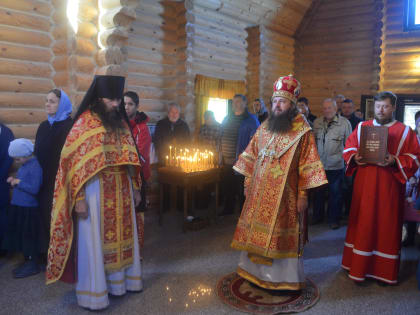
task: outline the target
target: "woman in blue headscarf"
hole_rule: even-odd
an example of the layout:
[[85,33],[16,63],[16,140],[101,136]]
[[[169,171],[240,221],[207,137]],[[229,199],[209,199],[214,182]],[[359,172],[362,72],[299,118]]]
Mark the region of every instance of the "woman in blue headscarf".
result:
[[68,133],[72,126],[72,121],[71,117],[72,109],[72,105],[69,98],[63,90],[53,89],[47,94],[45,106],[47,115],[47,119],[41,123],[37,131],[35,142],[35,154],[43,170],[43,181],[41,189],[39,193],[39,205],[42,216],[42,231],[44,242],[41,250],[46,253],[48,248],[52,203],[56,173],[57,173],[61,151],[66,139]]

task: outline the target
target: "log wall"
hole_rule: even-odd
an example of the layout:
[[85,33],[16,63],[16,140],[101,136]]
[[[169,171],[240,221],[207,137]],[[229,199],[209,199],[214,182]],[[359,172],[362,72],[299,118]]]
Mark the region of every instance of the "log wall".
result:
[[46,92],[54,87],[53,77],[54,71],[52,64],[53,54],[53,40],[50,34],[52,30],[52,22],[51,18],[54,11],[52,4],[47,1],[32,1],[28,0],[14,1],[0,0],[0,120],[11,128],[17,137],[24,137],[33,138],[39,123],[46,119],[44,108]]
[[383,38],[381,62],[381,71],[380,86],[381,90],[389,90],[396,93],[411,94],[418,94],[420,85],[420,31],[416,31],[404,32],[404,1],[396,0],[385,0],[384,15],[383,21],[384,25],[383,30]]
[[259,25],[254,27],[247,28],[248,37],[247,35],[247,50],[248,54],[247,59],[247,74],[246,78],[247,92],[247,98],[251,104],[255,98],[260,98],[262,89],[260,82],[261,82],[260,72],[261,66],[261,39],[260,41],[261,34]]
[[294,73],[295,55],[295,38],[262,25],[253,27],[247,29],[248,33],[247,41],[248,45],[247,83],[247,92],[250,103],[256,98],[262,98],[268,107],[273,91],[273,83],[281,76]]
[[135,91],[139,94],[140,100],[140,110],[147,112],[153,123],[165,116],[167,103],[171,102],[178,101],[178,77],[179,71],[181,71],[178,60],[179,56],[178,50],[179,46],[180,36],[178,24],[182,18],[182,11],[180,19],[178,7],[180,7],[180,3],[164,2],[160,2],[153,0],[142,0],[136,9],[136,20],[131,24],[127,44],[124,48],[127,54],[127,60],[124,65],[127,69],[127,78],[126,89]]
[[[138,92],[142,101],[142,109],[150,114],[153,123],[163,117],[168,103],[174,100],[182,106],[186,121],[193,127],[195,118],[194,83],[196,74],[231,80],[247,80],[253,98],[259,96],[270,98],[272,82],[280,75],[293,71],[293,36],[311,0],[187,0],[183,1],[127,0],[79,0],[78,24],[79,30],[74,35],[66,15],[66,1],[56,0],[0,0],[0,119],[11,126],[18,137],[23,136],[33,138],[39,122],[45,119],[44,104],[46,91],[56,87],[64,89],[69,95],[75,107],[79,104],[95,73],[127,75],[126,88]],[[259,59],[258,78],[250,79],[247,71],[249,62],[248,57],[247,28],[256,24],[262,37],[257,44],[259,53],[250,57]]]
[[294,74],[295,62],[294,58],[295,48],[295,39],[289,35],[284,34],[270,29],[263,26],[261,28],[261,61],[260,82],[261,90],[260,95],[268,105],[273,93],[273,84],[280,76],[284,76],[290,74]]
[[352,99],[358,107],[362,94],[375,94],[379,87],[379,72],[382,18],[382,0],[355,0],[349,1],[327,0],[315,0],[296,35],[297,39],[296,52],[296,76],[302,83],[302,95],[309,99],[311,110],[319,115],[323,99],[338,94],[342,94]]

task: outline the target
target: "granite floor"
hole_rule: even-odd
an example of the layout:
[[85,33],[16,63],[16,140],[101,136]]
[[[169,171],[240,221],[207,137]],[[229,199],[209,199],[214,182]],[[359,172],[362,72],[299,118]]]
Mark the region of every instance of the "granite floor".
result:
[[[180,213],[170,213],[165,215],[163,227],[157,226],[157,218],[151,213],[146,213],[146,239],[144,253],[144,279],[145,287],[142,293],[130,293],[123,297],[111,298],[111,307],[99,313],[109,314],[242,314],[222,303],[215,294],[215,286],[220,277],[235,270],[239,253],[230,249],[229,245],[237,218],[233,216],[220,219],[218,223],[200,231],[181,233]],[[339,268],[345,232],[345,226],[333,232],[326,225],[310,226],[311,241],[307,246],[305,252],[305,272],[321,289],[321,298],[317,305],[304,313],[309,314],[420,314],[420,292],[417,288],[415,273],[419,253],[416,248],[403,249],[400,278],[402,283],[395,287],[380,287],[374,281],[366,287],[359,287],[347,278],[346,273]],[[6,259],[0,259],[0,314],[88,314],[89,312],[78,307],[72,285],[61,283],[45,286],[43,273],[26,279],[16,280],[11,277],[13,266],[19,262],[19,256]],[[194,300],[188,295],[192,290],[210,289],[207,293]]]

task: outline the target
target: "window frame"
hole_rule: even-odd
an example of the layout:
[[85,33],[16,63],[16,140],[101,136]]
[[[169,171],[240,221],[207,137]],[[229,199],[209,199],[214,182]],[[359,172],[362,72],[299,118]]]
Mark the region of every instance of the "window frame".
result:
[[420,31],[420,24],[415,24],[415,19],[416,7],[415,9],[416,4],[416,0],[405,0],[404,21],[404,31]]

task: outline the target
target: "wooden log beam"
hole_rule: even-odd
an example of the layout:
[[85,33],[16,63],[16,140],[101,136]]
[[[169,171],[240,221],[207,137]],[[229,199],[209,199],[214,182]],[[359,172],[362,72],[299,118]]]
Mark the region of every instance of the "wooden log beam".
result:
[[6,42],[0,42],[0,58],[7,58],[12,59],[32,61],[45,62],[49,62],[53,56],[51,50],[48,48],[28,46],[17,44],[10,43]]
[[128,61],[125,65],[129,70],[130,72],[135,73],[139,73],[147,75],[148,74],[152,75],[165,76],[170,76],[172,77],[176,75],[177,70],[175,66],[166,65],[139,61]]
[[2,26],[0,32],[0,41],[15,43],[45,47],[50,47],[51,43],[51,39],[49,34],[43,32],[27,30],[20,29],[8,26]]
[[50,78],[53,70],[50,64],[28,61],[8,59],[0,58],[0,74],[6,74],[20,76],[31,76],[43,78]]
[[193,32],[195,36],[200,37],[206,40],[211,40],[216,41],[228,46],[232,46],[240,48],[245,49],[247,45],[245,37],[243,38],[237,38],[233,36],[226,32],[225,33],[217,32],[209,30],[197,25],[193,26],[187,26],[187,32]]
[[5,9],[0,7],[0,23],[4,25],[14,26],[15,27],[28,28],[34,30],[42,31],[47,32],[49,31],[51,26],[50,22],[48,18],[43,16],[23,13],[22,12]]
[[164,55],[155,51],[144,49],[132,47],[126,47],[124,48],[127,52],[128,61],[129,60],[136,60],[149,62],[166,65],[174,65],[177,63],[177,59],[175,55]]
[[92,56],[96,53],[97,49],[95,43],[90,40],[83,38],[78,37],[75,42],[74,45],[74,50],[77,55],[86,56]]
[[190,3],[186,3],[186,6],[189,12],[191,12],[194,14],[198,13],[201,16],[206,16],[210,19],[215,21],[223,25],[226,25],[227,28],[234,28],[238,30],[242,30],[248,27],[249,27],[249,23],[241,21],[242,20],[236,19],[232,19],[232,18],[219,13],[215,11],[204,7],[196,6],[195,6]]
[[172,43],[152,38],[148,38],[144,36],[138,35],[133,35],[128,38],[127,43],[128,46],[133,46],[131,47],[146,49],[167,54],[172,54],[176,53],[177,49],[177,45]]
[[69,83],[70,78],[69,77],[69,73],[66,71],[58,71],[54,74],[53,79],[53,81],[56,87],[60,88],[67,87]]
[[47,116],[44,109],[31,109],[1,108],[0,106],[0,117],[2,118],[2,122],[6,124],[30,124],[39,123],[46,120]]
[[11,129],[15,136],[15,138],[20,138],[35,139],[36,132],[39,126],[39,124],[27,124],[23,125],[19,124],[8,124],[8,127]]
[[43,108],[45,103],[46,95],[45,93],[17,93],[10,91],[0,91],[0,107],[36,107]]
[[178,35],[177,31],[171,30],[164,30],[158,26],[150,25],[137,21],[131,25],[129,29],[130,37],[134,35],[140,35],[143,37],[156,39],[169,42],[175,45],[178,41]]
[[142,100],[145,99],[155,99],[174,100],[179,93],[177,90],[173,89],[158,88],[152,87],[146,87],[131,85],[131,80],[127,80],[127,85],[126,90],[132,91],[136,92],[139,96],[140,100],[140,106],[141,108]]
[[127,78],[127,84],[130,85],[141,86],[145,87],[166,88],[175,88],[176,84],[176,82],[175,78],[157,76],[128,73]]
[[52,11],[52,7],[48,2],[35,0],[22,0],[16,1],[4,0],[0,0],[0,7],[2,7],[19,11],[21,11],[38,15],[42,15],[48,17],[49,17]]
[[192,52],[191,56],[194,58],[204,60],[211,62],[219,63],[221,65],[230,65],[233,67],[231,68],[245,69],[247,65],[247,62],[245,58],[241,59],[233,55],[229,55],[217,54],[216,53],[201,49],[197,47],[195,47],[192,51]]
[[52,89],[54,86],[51,79],[37,78],[33,78],[21,77],[6,75],[0,75],[0,91],[12,91],[17,93],[21,92],[40,93],[45,93]]

